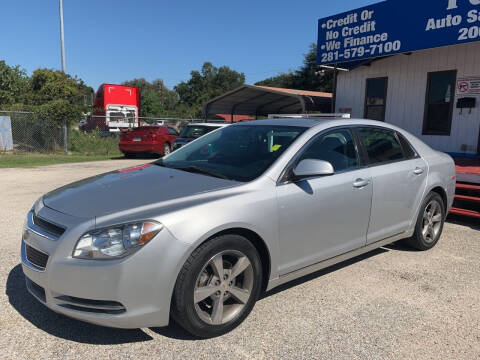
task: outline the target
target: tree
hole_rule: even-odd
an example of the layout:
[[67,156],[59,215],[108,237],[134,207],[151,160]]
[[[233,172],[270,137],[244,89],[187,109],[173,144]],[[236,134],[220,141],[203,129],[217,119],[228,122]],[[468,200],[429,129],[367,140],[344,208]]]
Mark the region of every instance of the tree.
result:
[[241,86],[245,83],[245,75],[229,68],[228,66],[216,67],[210,62],[205,62],[202,67],[201,71],[191,71],[191,77],[188,81],[179,83],[175,88],[180,98],[180,105],[185,111],[188,107],[190,110],[190,116],[201,117],[203,104],[215,97]]
[[11,67],[7,65],[5,61],[1,60],[0,63],[0,105],[12,105],[16,103],[22,102],[22,98],[28,86],[28,79],[25,70],[20,69],[19,66],[15,66]]
[[48,69],[38,69],[33,72],[30,81],[30,90],[27,98],[27,102],[36,105],[41,105],[46,102],[61,99],[74,103],[80,103],[81,95],[79,81],[69,75],[59,71]]
[[160,117],[165,116],[174,111],[178,101],[178,96],[175,91],[169,90],[164,84],[163,80],[159,79],[155,80],[151,83],[143,78],[123,82],[123,85],[136,87],[140,88],[141,100],[140,108],[142,117]]
[[272,77],[256,83],[256,85],[279,87],[315,91],[332,92],[332,73],[327,73],[323,75],[318,74],[317,57],[317,48],[316,44],[311,44],[308,53],[304,55],[303,65],[297,70],[292,72],[279,74],[278,76]]

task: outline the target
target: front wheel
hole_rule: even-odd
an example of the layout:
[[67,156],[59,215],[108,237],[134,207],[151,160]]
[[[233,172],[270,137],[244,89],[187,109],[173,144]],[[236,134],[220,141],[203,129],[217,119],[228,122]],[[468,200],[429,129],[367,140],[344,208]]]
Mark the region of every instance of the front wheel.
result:
[[437,243],[442,233],[445,219],[445,206],[443,200],[439,194],[432,192],[426,198],[420,210],[413,236],[405,241],[407,245],[408,245],[419,250],[428,250],[434,247]]
[[178,277],[175,287],[172,306],[173,319],[189,332],[198,337],[207,338],[218,336],[227,333],[239,325],[248,315],[252,309],[260,293],[262,277],[262,268],[258,253],[252,243],[240,235],[223,235],[208,241],[193,252],[184,265]]

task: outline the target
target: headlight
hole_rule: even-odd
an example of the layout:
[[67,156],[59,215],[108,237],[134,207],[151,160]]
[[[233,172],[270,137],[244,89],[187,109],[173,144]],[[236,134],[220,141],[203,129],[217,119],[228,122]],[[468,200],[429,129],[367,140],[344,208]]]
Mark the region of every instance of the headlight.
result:
[[150,241],[164,227],[160,224],[152,221],[146,221],[144,222],[132,223],[105,228],[92,231],[82,236],[77,243],[72,254],[74,258],[89,259],[113,259],[123,257],[133,252]]

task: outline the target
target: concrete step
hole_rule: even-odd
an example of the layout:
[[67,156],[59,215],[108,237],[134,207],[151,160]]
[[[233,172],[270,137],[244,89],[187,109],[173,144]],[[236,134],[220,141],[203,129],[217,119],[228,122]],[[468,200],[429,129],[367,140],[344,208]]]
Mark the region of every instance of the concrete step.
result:
[[471,196],[463,195],[455,195],[455,200],[464,201],[474,203],[480,203],[480,197]]
[[463,183],[457,183],[456,185],[456,189],[462,190],[477,191],[480,193],[480,185]]
[[480,212],[472,210],[469,210],[457,208],[453,207],[455,208],[451,208],[450,213],[450,214],[455,215],[469,217],[473,218],[480,219]]

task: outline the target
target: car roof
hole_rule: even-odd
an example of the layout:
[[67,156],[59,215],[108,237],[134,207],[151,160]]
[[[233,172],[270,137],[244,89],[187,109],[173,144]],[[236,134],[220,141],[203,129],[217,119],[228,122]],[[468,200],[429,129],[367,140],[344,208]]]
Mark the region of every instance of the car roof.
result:
[[230,124],[220,123],[189,123],[185,126],[199,126],[216,127],[223,127],[228,125]]
[[257,120],[239,123],[236,123],[235,126],[259,125],[274,126],[286,126],[299,127],[312,128],[317,126],[321,126],[325,128],[356,125],[362,126],[378,126],[397,130],[398,128],[395,126],[384,122],[365,119],[328,118],[324,119],[294,118],[278,118],[274,119]]

